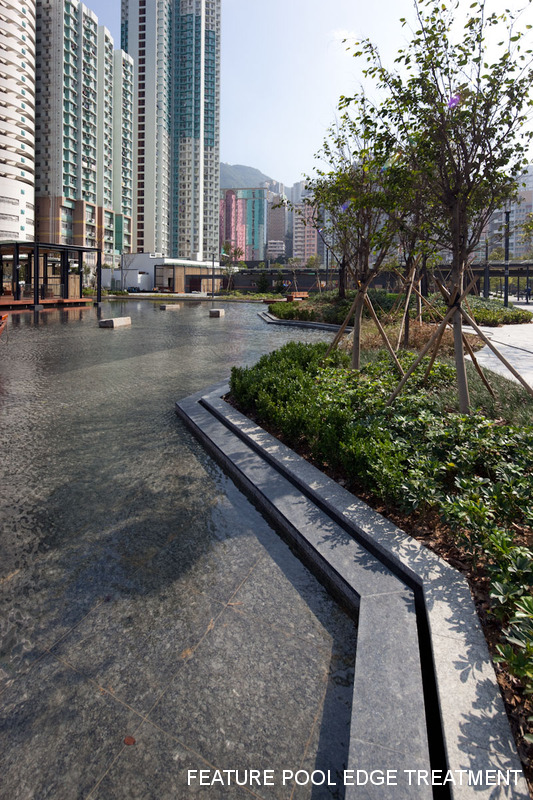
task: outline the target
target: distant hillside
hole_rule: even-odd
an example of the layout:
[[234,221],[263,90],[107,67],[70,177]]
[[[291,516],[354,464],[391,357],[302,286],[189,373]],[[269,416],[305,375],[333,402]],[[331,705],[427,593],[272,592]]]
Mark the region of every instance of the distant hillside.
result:
[[220,163],[220,189],[250,188],[259,187],[263,182],[273,180],[256,168],[241,165],[232,165],[225,163]]

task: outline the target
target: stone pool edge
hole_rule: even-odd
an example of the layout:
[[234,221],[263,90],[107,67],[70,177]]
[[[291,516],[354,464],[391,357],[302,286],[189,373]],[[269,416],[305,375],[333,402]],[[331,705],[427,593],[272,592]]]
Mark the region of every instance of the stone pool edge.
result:
[[[523,775],[492,664],[466,580],[443,560],[293,452],[222,399],[229,389],[227,382],[206,389],[176,403],[176,411],[216,459],[291,539],[297,538],[296,545],[313,562],[315,552],[317,572],[331,586],[338,571],[332,563],[330,572],[314,548],[304,543],[305,534],[272,508],[263,488],[245,476],[245,464],[252,452],[264,460],[264,470],[273,469],[288,480],[296,492],[309,500],[352,538],[392,576],[399,581],[398,588],[387,590],[380,600],[398,597],[401,590],[411,591],[418,608],[418,642],[426,672],[425,684],[433,682],[436,720],[441,732],[445,763],[457,782],[435,790],[441,796],[457,799],[510,797],[527,800],[530,796]],[[371,670],[373,657],[377,674],[390,674],[391,686],[379,687],[386,696],[389,689],[397,700],[404,689],[408,697],[414,693],[417,679],[417,665],[412,666],[413,679],[408,686],[395,685],[397,664],[386,665],[383,673],[381,639],[389,637],[385,650],[388,660],[416,658],[416,641],[405,627],[405,636],[395,631],[395,642],[390,640],[390,631],[376,630],[372,650],[365,652],[365,667]],[[361,768],[361,755],[368,759],[383,747],[365,734],[368,721],[354,694],[354,706],[348,763],[350,769]],[[372,566],[351,564],[353,579],[344,577],[336,584],[344,601],[357,608],[361,599],[360,581]],[[383,791],[386,787],[357,787],[357,797],[379,798],[428,797],[433,794],[417,784],[405,795],[396,789],[391,796]],[[518,770],[520,774],[509,795],[506,786],[494,786],[494,770]],[[240,444],[229,448],[216,442],[211,430],[214,423],[223,426],[226,436],[234,437]],[[415,768],[426,762],[424,743],[420,741],[411,762]],[[364,608],[371,618],[376,602],[367,592]],[[403,719],[388,718],[392,733],[405,723]],[[471,785],[467,770],[484,779],[481,785]],[[346,798],[356,796],[347,787]],[[406,652],[406,641],[411,649],[410,657]]]

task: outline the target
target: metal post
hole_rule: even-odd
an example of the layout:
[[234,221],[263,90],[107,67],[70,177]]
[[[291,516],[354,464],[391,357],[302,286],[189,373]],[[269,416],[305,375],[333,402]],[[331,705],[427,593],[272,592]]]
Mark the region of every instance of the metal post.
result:
[[97,262],[96,266],[97,274],[97,303],[99,306],[101,302],[102,282],[102,276],[101,272],[102,268],[102,253],[100,249],[97,252]]
[[212,253],[212,298],[214,301],[215,287],[215,255],[216,254]]
[[529,304],[529,298],[531,289],[530,288],[529,262],[526,266],[526,304]]
[[40,305],[39,267],[40,267],[39,260],[40,262],[39,253],[39,244],[35,242],[33,252],[33,280],[34,284],[33,288],[34,304],[36,306]]
[[509,288],[509,229],[510,211],[505,211],[505,263],[504,286],[504,306],[508,308]]
[[19,250],[19,246],[15,242],[14,249],[14,255],[13,274],[12,278],[13,284],[13,292],[14,300],[20,300],[20,268],[19,257],[20,259]]
[[60,252],[61,268],[61,279],[63,286],[63,298],[68,300],[69,296],[69,268],[68,255],[67,251],[63,250]]
[[489,257],[488,259],[489,252],[489,248],[488,239],[485,239],[485,258],[484,277],[484,281],[483,294],[484,298],[488,299],[490,295],[490,276]]
[[43,300],[47,296],[48,276],[48,253],[44,251],[43,256]]
[[78,264],[79,284],[79,288],[80,300],[83,296],[83,255],[82,251],[78,251]]

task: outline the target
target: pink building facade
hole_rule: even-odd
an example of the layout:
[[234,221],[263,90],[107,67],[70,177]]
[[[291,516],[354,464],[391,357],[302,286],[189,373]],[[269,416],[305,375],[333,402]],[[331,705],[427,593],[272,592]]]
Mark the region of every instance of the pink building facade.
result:
[[230,241],[232,248],[240,248],[243,253],[242,259],[246,261],[256,261],[265,259],[266,235],[266,214],[267,204],[266,200],[267,190],[263,188],[253,188],[251,189],[229,189],[224,191],[220,200],[220,242],[221,248],[225,241]]

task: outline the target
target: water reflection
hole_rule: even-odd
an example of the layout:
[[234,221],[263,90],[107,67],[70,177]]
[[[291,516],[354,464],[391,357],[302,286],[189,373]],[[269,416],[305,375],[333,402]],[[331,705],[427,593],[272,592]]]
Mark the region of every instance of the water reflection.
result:
[[[175,673],[178,654],[200,640],[224,607],[227,627],[214,628],[222,647],[228,635],[253,637],[265,649],[247,653],[253,664],[259,659],[267,684],[271,664],[278,662],[277,640],[293,654],[287,661],[287,681],[294,672],[296,685],[288,690],[287,703],[300,686],[318,682],[305,713],[314,721],[320,709],[316,705],[325,690],[324,675],[340,667],[351,675],[354,645],[353,627],[295,559],[176,417],[174,407],[176,400],[226,378],[234,364],[252,364],[263,354],[292,339],[320,340],[324,334],[265,325],[257,315],[260,305],[220,304],[227,314],[221,319],[209,319],[209,303],[184,303],[178,312],[162,312],[157,301],[116,301],[97,308],[73,308],[11,314],[9,338],[0,351],[0,520],[0,687],[25,686],[24,677],[49,649],[99,685],[112,685],[118,699],[144,714]],[[343,721],[343,733],[330,737],[337,761],[347,739],[350,694],[338,691],[324,705],[323,716]],[[182,695],[184,683],[177,681],[171,714],[156,721],[180,739],[184,733],[171,728],[191,697]],[[132,316],[131,328],[103,329],[98,327],[98,313],[106,317]],[[225,607],[240,587],[253,612],[247,618],[239,616],[241,602]],[[288,616],[281,624],[275,605],[284,591]],[[41,701],[39,681],[29,684],[37,706]],[[253,673],[242,697],[254,697]],[[106,760],[115,745],[106,740],[102,745]],[[13,739],[13,765],[18,764],[17,739]],[[322,740],[315,728],[316,752],[321,752]],[[301,680],[302,665],[310,670],[308,682]],[[210,727],[198,717],[201,736]],[[307,740],[311,732],[302,723],[300,734]],[[242,707],[243,719],[252,719],[250,709]],[[196,673],[192,668],[186,686],[193,685]],[[293,744],[292,719],[285,727]],[[62,764],[61,753],[49,756]],[[260,719],[252,730],[264,730]]]
[[[207,303],[185,303],[178,313],[165,313],[149,301],[121,301],[102,305],[104,316],[132,316],[132,328],[99,329],[97,308],[73,308],[11,314],[10,333],[0,352],[0,441],[2,486],[0,510],[3,526],[0,580],[17,570],[30,569],[34,561],[60,546],[80,541],[114,547],[117,530],[138,530],[150,519],[161,531],[162,541],[172,537],[176,519],[181,518],[194,536],[200,520],[221,493],[205,475],[207,457],[174,416],[174,401],[227,377],[233,364],[252,363],[262,354],[291,339],[302,338],[302,332],[266,325],[257,317],[257,305],[225,304],[226,317],[210,320]],[[143,534],[134,536],[134,548],[143,550]],[[303,331],[305,339],[318,340],[322,334]]]

